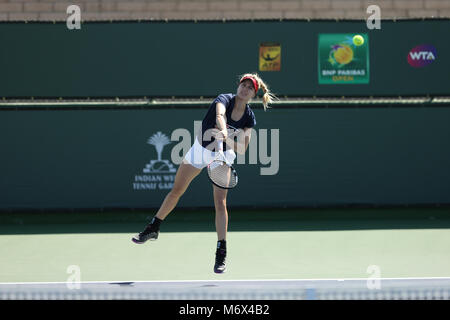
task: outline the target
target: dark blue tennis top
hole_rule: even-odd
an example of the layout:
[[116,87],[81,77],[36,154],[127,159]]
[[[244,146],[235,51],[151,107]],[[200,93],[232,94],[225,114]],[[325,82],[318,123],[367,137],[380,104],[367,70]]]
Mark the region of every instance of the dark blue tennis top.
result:
[[[216,105],[219,101],[225,106],[226,110],[225,115],[226,113],[227,124],[239,129],[248,128],[253,128],[256,124],[256,119],[254,114],[249,105],[247,103],[243,116],[238,121],[234,121],[231,117],[232,112],[235,105],[235,99],[236,95],[230,93],[228,94],[220,94],[211,104],[202,122],[202,137],[205,137],[205,131],[212,128],[215,128],[216,124]],[[206,147],[212,143],[215,139],[212,137],[210,141],[202,141],[202,146],[206,148]],[[224,142],[224,150],[226,150],[226,145]]]

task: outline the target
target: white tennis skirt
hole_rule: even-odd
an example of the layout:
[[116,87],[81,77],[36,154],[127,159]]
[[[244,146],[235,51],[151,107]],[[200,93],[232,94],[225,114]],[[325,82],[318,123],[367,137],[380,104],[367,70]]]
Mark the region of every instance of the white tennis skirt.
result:
[[[197,136],[194,143],[185,156],[184,161],[199,169],[205,168],[207,166],[215,159],[217,153],[213,151],[207,149],[202,146],[198,141]],[[224,152],[225,157],[229,164],[233,164],[236,157],[235,151],[229,149]]]

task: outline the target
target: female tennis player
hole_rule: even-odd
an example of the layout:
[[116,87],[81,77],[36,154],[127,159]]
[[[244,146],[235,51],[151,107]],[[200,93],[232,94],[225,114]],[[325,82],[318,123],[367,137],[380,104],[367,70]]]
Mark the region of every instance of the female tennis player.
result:
[[[248,103],[254,98],[261,87],[263,93],[263,105],[265,111],[275,97],[270,91],[268,87],[258,75],[258,73],[241,75],[236,94],[220,94],[211,104],[202,122],[202,132],[197,135],[194,143],[185,156],[177,171],[173,187],[164,200],[156,214],[144,230],[132,238],[133,242],[141,244],[149,240],[157,240],[161,223],[175,207],[181,197],[187,189],[191,181],[206,167],[215,159],[216,152],[214,140],[223,142],[223,153],[230,164],[234,162],[237,152],[244,154],[249,146],[251,129],[256,123],[255,116]],[[215,209],[215,225],[218,238],[214,269],[214,273],[223,273],[226,269],[225,263],[226,253],[226,239],[228,223],[228,215],[226,203],[228,189],[223,189],[213,185],[213,193]],[[227,124],[240,130],[242,139],[238,139],[237,143],[228,133]]]

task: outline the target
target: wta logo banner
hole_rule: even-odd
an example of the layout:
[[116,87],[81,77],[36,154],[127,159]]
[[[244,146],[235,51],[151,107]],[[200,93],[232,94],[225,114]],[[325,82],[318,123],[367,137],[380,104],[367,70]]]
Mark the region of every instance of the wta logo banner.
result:
[[430,64],[436,60],[437,56],[435,47],[431,45],[429,45],[423,44],[425,45],[420,45],[412,49],[408,54],[407,58],[408,62],[412,67],[419,68],[424,67]]

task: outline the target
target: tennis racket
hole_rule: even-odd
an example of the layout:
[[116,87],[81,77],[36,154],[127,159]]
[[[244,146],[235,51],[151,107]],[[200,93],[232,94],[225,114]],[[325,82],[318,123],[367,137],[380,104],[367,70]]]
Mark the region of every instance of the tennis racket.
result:
[[[225,189],[231,189],[235,187],[238,182],[238,178],[236,170],[233,167],[227,160],[223,152],[223,140],[215,139],[218,146],[217,150],[218,150],[217,154],[215,158],[207,167],[207,171],[209,180],[215,185],[220,188]],[[227,127],[234,130],[233,134],[235,134],[239,131],[237,129],[231,126],[227,125]]]

